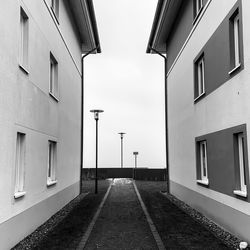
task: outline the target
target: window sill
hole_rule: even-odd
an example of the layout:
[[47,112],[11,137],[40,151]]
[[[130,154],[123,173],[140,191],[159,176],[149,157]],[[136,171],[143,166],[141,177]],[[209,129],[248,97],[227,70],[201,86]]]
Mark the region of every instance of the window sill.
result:
[[227,73],[230,75],[233,73],[241,67],[241,64],[240,64],[236,66],[229,72]]
[[200,98],[204,97],[205,93],[204,91],[203,93],[194,99],[194,103],[198,101]]
[[55,101],[59,102],[59,98],[54,95],[53,93],[49,92],[49,94],[54,100],[55,98]]
[[197,183],[200,184],[207,186],[209,185],[209,180],[208,179],[206,180],[197,180]]
[[247,193],[248,192],[239,190],[235,190],[232,192],[236,195],[241,196],[246,198],[247,197]]
[[197,14],[194,19],[192,23],[194,25],[198,19],[202,12],[204,8],[204,6],[202,6]]
[[55,185],[57,182],[57,180],[52,180],[54,181],[50,180],[47,180],[47,187],[49,187]]
[[27,193],[24,191],[20,192],[15,192],[14,194],[14,198],[17,199],[22,197]]
[[19,68],[26,74],[27,74],[28,76],[29,72],[26,68],[26,67],[20,64],[19,63]]

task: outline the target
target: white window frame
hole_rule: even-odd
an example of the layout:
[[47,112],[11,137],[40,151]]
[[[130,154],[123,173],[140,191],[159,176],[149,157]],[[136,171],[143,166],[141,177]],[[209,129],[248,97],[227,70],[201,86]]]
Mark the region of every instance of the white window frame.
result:
[[25,171],[25,134],[23,133],[17,132],[16,142],[16,146],[15,165],[15,185],[14,196],[15,198],[19,198],[25,195],[26,192],[24,191]]
[[53,13],[55,17],[57,22],[59,23],[59,0],[51,0],[51,8]]
[[57,183],[56,176],[57,157],[57,142],[49,140],[48,143],[48,160],[47,177],[47,186],[49,186],[53,185]]
[[233,42],[233,51],[230,53],[233,53],[233,57],[234,59],[232,67],[233,67],[231,71],[228,73],[229,75],[233,73],[239,68],[241,67],[241,57],[240,53],[241,49],[240,42],[240,17],[239,12],[231,19],[230,20],[232,24],[233,39],[234,40],[229,42]]
[[196,17],[198,15],[203,6],[203,0],[196,0],[196,7],[195,5],[196,9]]
[[199,59],[196,63],[197,71],[196,70],[197,74],[197,80],[196,85],[197,97],[196,95],[195,100],[199,98],[200,97],[205,94],[205,84],[204,67],[204,57],[202,56],[203,57]]
[[51,52],[50,55],[50,59],[49,76],[49,93],[52,97],[58,101],[59,101],[59,92],[58,75],[58,63],[56,59],[55,58]]
[[238,168],[239,174],[239,190],[234,190],[234,193],[237,195],[244,196],[242,197],[247,197],[247,192],[246,177],[245,168],[245,164],[244,141],[244,137],[243,133],[239,133],[238,135],[237,133],[237,144],[238,158],[239,170]]
[[[197,180],[197,182],[202,184],[207,185],[209,184],[208,177],[207,159],[207,142],[205,141],[201,141],[197,143],[199,144],[198,145],[200,164],[200,179]],[[204,148],[204,152],[203,150]]]
[[233,22],[233,26],[234,42],[234,64],[235,68],[239,66],[240,66],[240,36],[239,38],[240,32],[240,24],[239,13],[234,17]]
[[30,73],[28,71],[28,61],[29,37],[29,20],[28,16],[21,6],[20,11],[20,35],[19,54],[19,65],[26,73]]

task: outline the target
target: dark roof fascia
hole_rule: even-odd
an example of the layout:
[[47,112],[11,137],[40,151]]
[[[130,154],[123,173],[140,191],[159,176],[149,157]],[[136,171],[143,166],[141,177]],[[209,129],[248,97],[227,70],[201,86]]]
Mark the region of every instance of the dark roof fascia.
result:
[[152,50],[151,50],[154,38],[155,38],[156,32],[158,25],[161,13],[162,13],[162,11],[164,0],[158,0],[158,2],[154,18],[153,23],[151,30],[149,39],[147,47],[146,53],[152,53]]
[[88,9],[89,14],[91,22],[91,24],[93,31],[95,42],[97,50],[97,53],[101,53],[101,50],[99,37],[97,25],[95,14],[93,2],[92,0],[86,0],[86,2]]
[[99,38],[97,25],[94,8],[92,0],[64,0],[68,4],[71,11],[74,22],[78,31],[79,37],[82,44],[82,53],[85,54],[92,50],[94,51],[91,53],[101,53],[101,50]]
[[[171,33],[172,27],[177,16],[179,12],[180,7],[184,0],[159,0],[158,3],[155,16],[153,23],[151,32],[147,48],[146,53],[155,53],[157,50],[159,53],[163,53],[163,54],[167,53],[166,48],[166,44],[169,34]],[[151,50],[152,47],[156,51]]]

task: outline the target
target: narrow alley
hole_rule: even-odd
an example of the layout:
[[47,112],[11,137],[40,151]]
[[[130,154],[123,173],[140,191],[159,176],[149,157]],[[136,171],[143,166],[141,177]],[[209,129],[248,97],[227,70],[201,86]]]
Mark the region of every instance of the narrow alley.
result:
[[0,124],[1,133],[0,154],[0,250],[96,250],[165,250],[193,250],[250,249],[250,52],[250,0],[41,0],[2,0],[0,11]]
[[[161,193],[165,188],[165,182],[134,181],[130,179],[115,179],[107,181],[100,181],[100,191],[98,195],[93,195],[94,183],[92,180],[84,189],[89,191],[89,194],[75,204],[71,211],[63,219],[57,218],[60,222],[49,228],[50,221],[16,246],[12,250],[33,249],[41,250],[46,249],[83,249],[90,250],[99,249],[108,250],[119,249],[123,250],[130,249],[191,249],[233,249],[239,243],[236,238],[220,228],[216,228],[217,232],[213,234],[199,221],[192,218],[189,214],[178,207],[170,200]],[[145,205],[148,215],[152,221],[155,228],[153,232],[146,215],[141,206],[141,201]],[[138,197],[135,190],[138,190]],[[93,208],[90,212],[90,206]],[[212,226],[211,223],[208,228]]]

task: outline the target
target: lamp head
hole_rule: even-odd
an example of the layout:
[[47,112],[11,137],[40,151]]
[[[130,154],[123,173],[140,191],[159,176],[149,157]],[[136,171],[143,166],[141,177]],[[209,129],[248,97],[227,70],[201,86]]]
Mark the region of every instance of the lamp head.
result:
[[93,109],[95,110],[90,110],[90,112],[94,113],[94,119],[97,120],[99,119],[99,113],[105,112],[103,110]]
[[125,134],[127,133],[121,132],[117,134],[120,134],[121,138],[122,140],[124,136],[124,134]]
[[137,152],[133,152],[133,155],[138,155],[140,153]]

